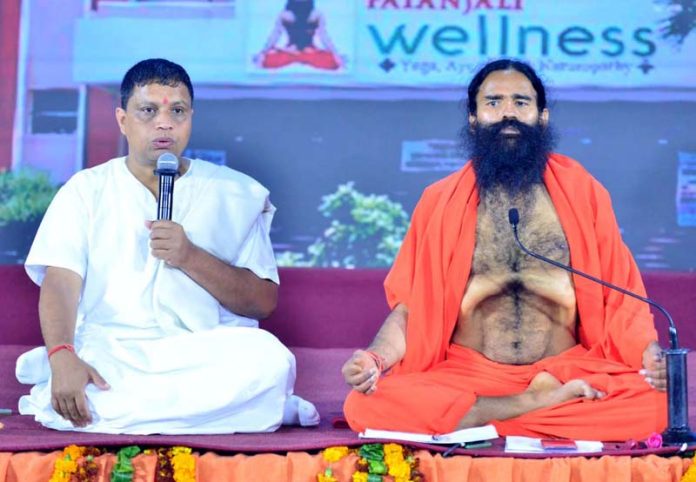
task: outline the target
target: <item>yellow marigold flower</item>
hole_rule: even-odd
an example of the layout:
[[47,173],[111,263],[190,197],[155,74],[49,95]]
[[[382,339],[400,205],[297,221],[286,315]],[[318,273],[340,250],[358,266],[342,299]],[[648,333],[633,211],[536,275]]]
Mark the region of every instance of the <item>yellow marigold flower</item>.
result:
[[172,455],[185,454],[190,454],[192,453],[192,449],[188,447],[179,446],[175,446],[171,448]]
[[330,463],[335,462],[341,459],[347,455],[349,451],[348,447],[344,446],[338,446],[334,447],[329,447],[323,451],[323,459]]
[[56,470],[53,474],[49,482],[69,482],[71,477],[71,473],[60,472]]
[[403,448],[401,445],[393,443],[386,443],[388,444],[384,444],[383,448],[385,456],[392,454],[398,454],[402,459],[403,457]]
[[172,462],[172,466],[177,470],[190,470],[195,469],[195,461],[194,457],[188,454],[176,454],[171,458]]
[[55,467],[56,471],[64,472],[69,474],[75,472],[77,469],[77,464],[76,460],[64,459],[60,459],[56,461]]
[[175,482],[196,482],[196,479],[195,474],[187,474],[189,473],[182,474],[175,472],[173,477]]
[[696,468],[693,464],[682,477],[679,482],[696,482]]
[[71,475],[77,471],[77,461],[71,460],[66,456],[66,458],[60,458],[56,460],[54,467],[54,471],[51,477],[50,482],[69,482],[71,478]]
[[393,465],[398,464],[404,460],[403,447],[397,444],[384,444],[384,462],[389,466]]
[[177,447],[183,450],[172,450],[172,455],[171,460],[173,471],[173,477],[175,482],[195,482],[196,478],[196,472],[195,468],[196,464],[195,458],[191,454],[191,449],[186,449],[181,447]]
[[352,482],[367,482],[368,480],[368,473],[359,471],[357,471],[353,474],[352,478]]
[[395,465],[404,462],[404,458],[403,458],[402,454],[394,453],[390,453],[392,454],[385,454],[384,458],[384,462],[389,466]]
[[404,478],[409,479],[411,472],[411,467],[409,463],[402,460],[402,461],[392,465],[389,465],[389,475],[390,475],[396,478]]

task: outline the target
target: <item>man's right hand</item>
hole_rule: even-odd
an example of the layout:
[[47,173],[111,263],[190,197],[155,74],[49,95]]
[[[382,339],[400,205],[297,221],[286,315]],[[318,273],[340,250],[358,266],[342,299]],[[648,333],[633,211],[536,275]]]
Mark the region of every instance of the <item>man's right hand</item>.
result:
[[364,350],[357,350],[342,368],[342,373],[347,384],[351,386],[356,391],[367,394],[373,393],[377,387],[377,381],[380,375],[378,367],[374,359]]
[[89,410],[85,393],[85,388],[88,383],[92,383],[102,390],[108,390],[110,386],[93,367],[83,361],[75,354],[68,350],[62,350],[53,354],[50,359],[52,378],[51,390],[52,398],[52,406],[57,413],[77,427],[83,427],[92,422]]

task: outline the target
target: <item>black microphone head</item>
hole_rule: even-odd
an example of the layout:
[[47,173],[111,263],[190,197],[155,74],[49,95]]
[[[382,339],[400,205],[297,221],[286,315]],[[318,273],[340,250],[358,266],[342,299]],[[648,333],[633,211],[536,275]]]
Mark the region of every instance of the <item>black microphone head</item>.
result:
[[519,213],[517,209],[515,208],[510,208],[508,212],[508,216],[509,222],[511,225],[516,226],[519,222]]
[[160,155],[158,159],[157,159],[156,172],[164,174],[177,173],[179,168],[179,161],[178,157],[171,153],[167,152]]

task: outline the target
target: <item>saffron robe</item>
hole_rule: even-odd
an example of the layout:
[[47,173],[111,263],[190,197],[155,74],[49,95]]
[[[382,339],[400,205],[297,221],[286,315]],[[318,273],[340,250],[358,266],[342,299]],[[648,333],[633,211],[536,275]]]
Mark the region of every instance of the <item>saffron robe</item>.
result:
[[[597,402],[578,399],[531,412],[506,421],[492,421],[501,435],[554,436],[579,439],[610,440],[641,438],[666,427],[666,395],[650,387],[637,372],[642,368],[642,354],[649,343],[658,337],[647,304],[573,274],[578,314],[578,345],[563,353],[526,366],[503,365],[489,360],[473,350],[449,344],[457,322],[459,308],[470,273],[474,250],[479,200],[472,163],[467,163],[461,170],[428,187],[415,209],[411,225],[395,262],[385,282],[387,298],[392,308],[401,302],[408,307],[405,357],[393,368],[392,373],[379,381],[377,391],[370,396],[351,391],[344,405],[345,416],[352,429],[358,431],[371,428],[433,433],[441,433],[453,430],[475,402],[477,396],[501,396],[522,393],[536,373],[547,371],[563,382],[580,377],[608,395]],[[556,210],[569,245],[571,266],[642,295],[645,291],[638,269],[628,249],[622,241],[607,191],[577,161],[558,154],[551,154],[544,175],[544,182]]]

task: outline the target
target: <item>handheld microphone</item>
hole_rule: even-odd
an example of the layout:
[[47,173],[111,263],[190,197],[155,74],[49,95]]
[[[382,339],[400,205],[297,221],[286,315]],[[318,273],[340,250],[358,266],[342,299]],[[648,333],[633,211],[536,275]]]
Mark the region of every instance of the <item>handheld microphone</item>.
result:
[[159,175],[159,189],[157,215],[157,220],[172,220],[173,198],[173,190],[175,177],[178,173],[179,163],[179,159],[174,154],[168,153],[163,153],[157,160],[155,174]]
[[688,424],[688,408],[686,358],[688,350],[679,348],[677,330],[674,321],[665,308],[652,300],[600,279],[537,253],[532,252],[523,245],[518,236],[519,212],[515,207],[508,210],[508,220],[512,227],[515,240],[522,251],[528,255],[557,267],[565,270],[642,301],[656,308],[667,318],[669,326],[670,349],[663,350],[667,363],[668,426],[663,435],[663,442],[667,445],[678,445],[696,442],[696,435],[691,430]]

